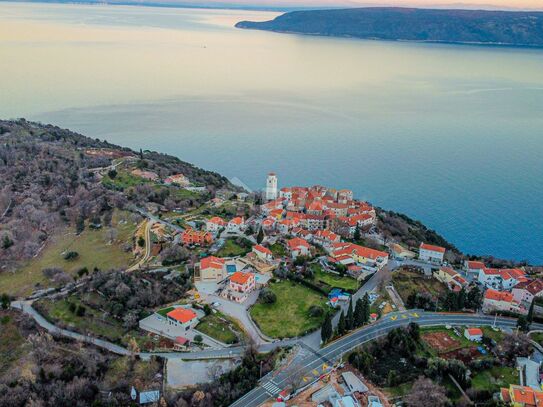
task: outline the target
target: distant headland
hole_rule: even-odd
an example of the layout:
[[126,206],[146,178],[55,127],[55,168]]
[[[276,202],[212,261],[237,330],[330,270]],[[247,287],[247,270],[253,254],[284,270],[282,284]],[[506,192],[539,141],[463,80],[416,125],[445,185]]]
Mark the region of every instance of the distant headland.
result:
[[384,7],[324,10],[298,11],[289,12],[269,21],[260,22],[242,21],[235,25],[239,28],[265,30],[270,31],[311,35],[367,39],[487,45],[534,47],[543,47],[543,12],[529,12],[441,9],[427,9]]

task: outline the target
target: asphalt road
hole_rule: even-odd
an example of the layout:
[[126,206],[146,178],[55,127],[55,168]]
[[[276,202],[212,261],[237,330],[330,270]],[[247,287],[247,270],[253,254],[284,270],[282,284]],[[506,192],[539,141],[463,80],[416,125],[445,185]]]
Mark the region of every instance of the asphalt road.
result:
[[[441,326],[448,325],[479,326],[490,326],[494,324],[494,317],[477,314],[461,314],[431,313],[419,311],[407,311],[388,315],[375,324],[369,325],[337,340],[321,349],[307,352],[305,357],[298,361],[293,362],[287,369],[269,374],[262,379],[258,387],[254,389],[232,404],[231,407],[257,407],[269,399],[274,398],[293,381],[299,380],[303,383],[309,384],[332,368],[332,364],[338,360],[346,353],[364,343],[385,335],[391,330],[398,327],[407,325],[411,322],[415,322],[422,326]],[[516,320],[509,318],[496,318],[496,327],[510,330],[516,328]],[[538,330],[543,328],[542,324],[532,324],[532,330]]]

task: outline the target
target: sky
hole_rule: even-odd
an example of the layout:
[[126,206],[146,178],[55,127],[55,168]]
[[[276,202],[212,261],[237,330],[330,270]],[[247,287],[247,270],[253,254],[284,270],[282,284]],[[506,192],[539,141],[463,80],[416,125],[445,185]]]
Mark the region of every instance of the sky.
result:
[[[281,8],[298,8],[351,7],[378,6],[401,6],[406,7],[449,8],[488,9],[525,10],[538,10],[543,11],[543,0],[139,0],[143,3],[152,2],[192,5],[211,6],[225,6],[229,7],[234,6],[248,7]],[[110,0],[111,3],[116,0]]]

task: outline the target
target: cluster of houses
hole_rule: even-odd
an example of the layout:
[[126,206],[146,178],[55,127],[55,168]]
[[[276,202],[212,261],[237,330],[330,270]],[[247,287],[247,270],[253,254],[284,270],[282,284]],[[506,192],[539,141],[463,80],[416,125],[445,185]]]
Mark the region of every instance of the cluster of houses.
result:
[[479,284],[484,291],[483,304],[483,312],[491,313],[494,312],[509,312],[519,314],[526,314],[534,298],[543,296],[543,282],[538,279],[529,279],[523,270],[516,268],[506,268],[502,269],[488,268],[481,261],[466,261],[464,267],[467,279],[459,273],[450,267],[442,266],[434,273],[434,277],[445,284],[452,291],[458,292],[463,288],[468,288],[469,284],[468,279]]

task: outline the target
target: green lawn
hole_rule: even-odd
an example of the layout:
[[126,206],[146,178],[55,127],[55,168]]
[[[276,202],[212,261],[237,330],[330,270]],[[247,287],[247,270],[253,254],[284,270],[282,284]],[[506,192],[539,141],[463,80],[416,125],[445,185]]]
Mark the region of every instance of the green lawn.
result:
[[117,175],[113,179],[106,175],[102,178],[102,182],[107,188],[123,191],[128,188],[132,187],[146,183],[152,183],[154,182],[134,175],[129,171],[125,170],[118,170]]
[[228,344],[233,344],[238,342],[238,336],[242,335],[240,330],[233,321],[230,321],[227,317],[222,314],[217,312],[218,313],[213,313],[202,318],[195,329],[221,342]]
[[331,273],[324,271],[320,265],[314,264],[313,263],[312,268],[314,272],[314,279],[322,282],[332,287],[337,288],[341,288],[342,290],[355,291],[358,289],[358,281],[353,278],[349,276],[342,276]]
[[287,251],[285,247],[285,246],[280,243],[277,242],[275,243],[269,247],[272,252],[274,256],[278,257],[282,257],[287,255]]
[[543,333],[534,333],[530,335],[530,338],[536,342],[541,345],[543,345]]
[[[128,332],[122,325],[122,321],[109,317],[105,317],[101,311],[84,304],[77,296],[73,295],[63,299],[55,301],[47,299],[37,301],[39,310],[45,314],[44,316],[55,323],[61,323],[65,325],[70,329],[83,333],[90,333],[96,336],[102,337],[113,342],[125,344],[126,346],[131,336],[136,338],[140,336],[138,332],[132,331]],[[73,303],[76,307],[81,305],[85,307],[85,312],[83,316],[78,316],[77,313],[70,310],[70,303]]]
[[175,309],[174,307],[166,307],[168,308],[164,308],[157,311],[156,312],[160,315],[164,317],[166,317],[169,312]]
[[[35,288],[37,283],[45,287],[53,285],[42,273],[42,269],[58,267],[74,275],[80,269],[86,266],[90,272],[96,267],[102,270],[125,267],[134,262],[134,255],[130,252],[125,252],[121,246],[131,241],[137,226],[131,221],[129,212],[115,212],[113,217],[112,224],[117,231],[117,237],[111,245],[107,240],[107,228],[95,230],[87,228],[77,237],[73,227],[61,229],[56,235],[52,236],[39,256],[25,263],[14,273],[0,273],[0,286],[10,287],[10,294],[17,296],[30,294]],[[69,251],[76,251],[79,255],[75,260],[64,260],[63,253]]]
[[419,273],[401,270],[393,274],[393,284],[405,304],[408,298],[411,293],[428,293],[434,296],[438,296],[446,292],[446,286],[434,278],[427,278]]
[[242,256],[250,252],[252,247],[251,243],[247,239],[246,244],[241,245],[237,242],[235,238],[225,240],[225,244],[216,254],[217,257],[229,257]]
[[491,392],[499,391],[499,387],[509,387],[509,384],[519,384],[519,375],[517,370],[513,367],[499,366],[495,366],[490,369],[476,373],[472,378],[472,387],[478,390],[487,390]]
[[269,288],[276,294],[277,300],[274,304],[268,304],[258,303],[252,306],[250,310],[250,315],[260,328],[262,332],[271,337],[277,338],[292,337],[301,335],[320,326],[325,316],[317,317],[310,317],[308,310],[313,305],[317,305],[326,309],[326,298],[314,291],[297,283],[289,281],[281,281],[274,283],[270,283]]

